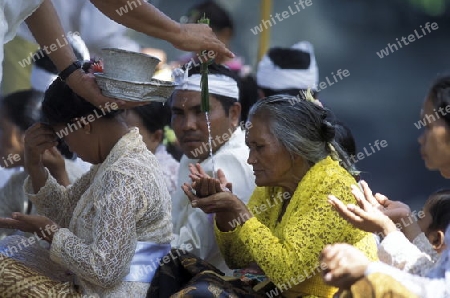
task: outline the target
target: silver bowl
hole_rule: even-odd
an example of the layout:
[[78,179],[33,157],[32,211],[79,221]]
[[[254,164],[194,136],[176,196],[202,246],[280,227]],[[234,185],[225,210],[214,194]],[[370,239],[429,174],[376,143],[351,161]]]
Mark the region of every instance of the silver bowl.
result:
[[150,82],[154,76],[155,70],[160,61],[158,58],[146,54],[113,48],[102,48],[103,73],[108,77],[126,81],[143,82]]
[[166,102],[173,92],[176,86],[174,82],[152,79],[148,82],[140,82],[120,80],[106,76],[104,73],[95,73],[96,80],[104,96],[130,101],[149,102],[153,101],[160,102]]

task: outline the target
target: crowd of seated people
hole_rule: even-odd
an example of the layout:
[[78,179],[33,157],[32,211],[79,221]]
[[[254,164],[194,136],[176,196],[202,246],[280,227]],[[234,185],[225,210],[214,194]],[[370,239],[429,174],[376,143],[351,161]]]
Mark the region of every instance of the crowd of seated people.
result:
[[[434,191],[426,201],[422,211],[414,213],[408,205],[372,191],[350,158],[356,155],[356,142],[349,127],[318,99],[318,68],[312,44],[302,40],[289,48],[272,47],[258,64],[254,78],[245,74],[238,59],[213,61],[208,67],[209,108],[208,119],[202,109],[202,68],[192,53],[180,60],[184,65],[172,71],[176,87],[166,103],[154,102],[124,110],[102,110],[77,94],[62,80],[48,57],[38,60],[32,79],[33,89],[16,92],[0,98],[0,157],[13,156],[7,170],[0,171],[0,211],[0,296],[11,297],[278,297],[450,297],[450,189]],[[450,115],[446,114],[427,125],[419,140],[426,167],[450,179]],[[189,22],[197,22],[204,12],[212,16],[211,26],[221,40],[228,45],[236,28],[227,12],[213,1],[207,1],[189,10]],[[421,118],[450,104],[450,76],[436,80],[425,97]],[[163,140],[169,136],[177,142],[179,155],[172,155]],[[84,122],[83,117],[100,114],[93,122]],[[93,72],[90,61],[83,66],[86,73]]]

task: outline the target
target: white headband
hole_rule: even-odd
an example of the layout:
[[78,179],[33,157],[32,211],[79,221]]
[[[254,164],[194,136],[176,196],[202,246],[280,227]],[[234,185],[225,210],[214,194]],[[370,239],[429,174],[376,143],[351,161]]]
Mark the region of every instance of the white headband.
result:
[[[230,77],[224,75],[214,74],[208,74],[208,81],[209,93],[232,98],[239,100],[239,91],[238,86],[236,81]],[[184,71],[179,68],[174,70],[172,75],[177,86],[174,90],[189,90],[201,92],[201,74],[195,74],[189,77],[188,74],[188,70]]]
[[273,63],[273,61],[266,54],[258,64],[257,77],[257,83],[259,87],[275,90],[294,89],[308,89],[317,90],[317,87],[319,78],[317,65],[312,44],[306,41],[301,41],[290,48],[300,50],[310,54],[310,64],[309,69],[282,69]]
[[37,67],[33,65],[32,67],[31,78],[31,87],[36,90],[40,91],[45,92],[52,83],[57,77],[58,76],[45,70],[41,68]]

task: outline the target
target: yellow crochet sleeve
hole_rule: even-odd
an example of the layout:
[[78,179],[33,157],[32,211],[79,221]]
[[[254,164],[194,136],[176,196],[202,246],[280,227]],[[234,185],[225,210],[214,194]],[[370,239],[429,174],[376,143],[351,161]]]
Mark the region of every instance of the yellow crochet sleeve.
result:
[[[223,232],[218,229],[215,224],[215,233],[218,246],[229,268],[234,269],[246,268],[250,263],[254,261],[250,253],[244,246],[238,235],[242,227],[241,225],[237,225],[235,229],[229,232]],[[247,206],[250,211],[254,208],[252,207],[260,204],[260,202],[264,197],[266,190],[265,188],[257,187],[253,193],[251,197]]]

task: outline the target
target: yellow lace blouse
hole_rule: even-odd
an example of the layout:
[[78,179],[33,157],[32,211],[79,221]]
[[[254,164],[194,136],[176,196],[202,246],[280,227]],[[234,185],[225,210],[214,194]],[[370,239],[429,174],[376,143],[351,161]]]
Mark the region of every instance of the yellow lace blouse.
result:
[[216,236],[220,250],[230,268],[245,268],[252,262],[256,262],[270,280],[277,285],[284,297],[332,297],[337,289],[324,284],[321,275],[321,268],[318,259],[320,253],[325,245],[336,243],[351,243],[361,250],[372,260],[377,260],[377,250],[374,235],[356,229],[339,216],[327,202],[327,195],[333,194],[346,203],[357,203],[351,192],[350,186],[357,183],[352,176],[335,161],[328,157],[313,166],[299,183],[280,222],[278,218],[282,208],[283,195],[282,190],[266,187],[260,187],[256,188],[247,206],[254,216],[242,225],[238,225],[232,232],[221,232],[215,227]]

